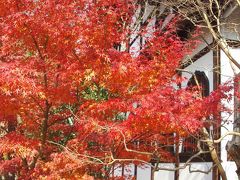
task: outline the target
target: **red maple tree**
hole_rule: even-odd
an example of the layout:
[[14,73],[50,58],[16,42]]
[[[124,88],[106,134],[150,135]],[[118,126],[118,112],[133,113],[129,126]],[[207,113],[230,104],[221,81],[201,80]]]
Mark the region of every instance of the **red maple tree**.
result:
[[[22,0],[18,1],[12,0],[5,1],[0,0],[0,91],[1,105],[0,118],[1,128],[0,151],[0,175],[7,177],[14,176],[22,179],[55,178],[66,178],[81,179],[87,174],[97,177],[107,176],[114,164],[124,162],[144,163],[156,158],[165,161],[173,160],[171,153],[165,146],[173,145],[174,141],[173,132],[183,137],[190,133],[200,133],[201,127],[205,125],[204,119],[212,115],[218,115],[218,111],[223,108],[218,104],[223,94],[215,93],[206,98],[200,98],[198,92],[185,89],[178,89],[176,85],[183,81],[176,73],[181,61],[193,46],[193,42],[180,40],[171,26],[164,32],[157,30],[150,37],[146,36],[146,42],[137,57],[130,54],[128,44],[130,32],[129,26],[137,7],[131,0],[79,0],[75,1],[69,0]],[[126,44],[126,51],[118,51],[113,47],[117,44]]]

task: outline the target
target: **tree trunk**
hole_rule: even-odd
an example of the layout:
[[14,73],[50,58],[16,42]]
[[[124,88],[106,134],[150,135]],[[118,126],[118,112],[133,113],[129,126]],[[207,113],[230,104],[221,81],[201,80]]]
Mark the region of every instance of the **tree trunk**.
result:
[[203,128],[203,133],[204,137],[207,141],[207,143],[212,159],[214,163],[218,169],[221,176],[222,180],[227,180],[227,177],[224,169],[223,168],[218,156],[216,149],[214,146],[214,143],[213,143],[207,130],[205,129],[207,128]]

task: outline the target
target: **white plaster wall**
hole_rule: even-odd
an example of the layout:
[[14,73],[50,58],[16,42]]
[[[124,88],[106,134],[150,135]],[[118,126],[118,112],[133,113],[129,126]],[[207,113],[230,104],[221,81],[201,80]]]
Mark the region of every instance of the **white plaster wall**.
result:
[[151,180],[151,167],[149,165],[145,165],[143,166],[138,166],[137,169],[137,180]]
[[[236,166],[234,162],[227,161],[227,156],[226,145],[229,140],[231,140],[232,136],[228,136],[224,138],[221,143],[221,154],[222,164],[227,174],[227,176],[229,180],[233,180],[237,179],[237,176],[235,172],[236,170]],[[221,51],[221,83],[223,84],[231,80],[234,75],[230,62],[226,55]],[[232,131],[233,127],[234,114],[233,113],[230,117],[229,115],[225,113],[221,113],[224,125],[223,129],[222,127],[221,130],[221,134],[223,135],[228,131]],[[230,49],[230,52],[233,57],[239,62],[240,62],[240,50],[239,48],[237,49]],[[223,103],[228,107],[232,109],[234,108],[234,102],[232,99],[230,102],[224,102],[226,101],[221,102]],[[224,121],[227,121],[225,124]]]
[[[207,173],[195,172],[190,172],[188,167],[184,169],[181,169],[180,172],[180,176],[179,180],[212,180],[212,171],[206,174]],[[200,162],[196,163],[191,163],[191,171],[198,170],[202,171],[207,172],[211,169],[212,165],[212,163],[211,162],[207,163],[203,162]],[[179,164],[182,165],[184,164]]]
[[195,55],[201,50],[206,47],[213,42],[213,39],[210,33],[209,34],[209,30],[205,28],[204,27],[201,31],[201,36],[198,37],[198,41],[199,41],[197,46],[194,50],[193,48],[193,51],[190,56],[191,57],[193,57]]
[[[213,89],[213,53],[211,50],[210,52],[206,54],[192,64],[185,68],[185,70],[189,71],[189,72],[193,73],[197,70],[199,71],[203,71],[206,75],[208,77],[209,83],[209,85],[210,93]],[[187,79],[183,84],[182,82],[182,87],[186,87],[187,85],[188,80],[192,77],[192,74],[185,72],[182,73],[182,75]]]
[[114,177],[118,177],[122,176],[122,166],[119,164],[115,164],[113,168],[114,168],[113,173],[112,177],[113,176]]
[[[170,180],[174,180],[174,171],[171,171],[161,170],[159,171],[154,173],[154,177],[156,180],[160,179],[158,180],[163,179]],[[172,169],[176,167],[175,166],[173,163],[165,163],[163,164],[159,164],[159,167]]]
[[128,164],[130,165],[126,165],[124,168],[124,174],[126,177],[127,178],[132,179],[130,178],[134,176],[134,164]]
[[[206,173],[195,172],[191,172],[189,171],[189,167],[184,168],[186,169],[180,169],[180,180],[211,180],[212,178],[212,172]],[[141,165],[143,166],[138,165],[137,170],[137,180],[151,180],[151,166],[147,164],[145,165]],[[160,171],[155,172],[154,175],[154,179],[157,180],[174,180],[174,171],[158,170]],[[191,166],[191,171],[198,170],[200,170],[206,172],[212,167],[212,163],[210,162],[201,162],[197,163],[192,163]],[[134,177],[134,166],[135,165],[131,164],[127,166],[125,166],[124,170],[125,180],[130,179]],[[172,169],[176,166],[172,163],[163,163],[159,164],[159,167]],[[115,169],[114,175],[115,177],[120,176],[121,176],[122,172],[122,167],[119,166],[119,167]],[[180,163],[180,167],[184,167],[184,163]]]
[[[148,164],[144,164],[146,165],[138,165],[137,168],[137,180],[151,180],[151,166]],[[134,176],[135,165],[133,164],[128,164],[130,165],[125,165],[124,168],[124,173],[125,179],[132,179]],[[114,177],[121,177],[122,175],[122,166],[120,165],[116,165],[114,168]]]
[[[213,89],[213,73],[212,69],[213,65],[213,54],[211,50],[210,52],[205,55],[191,65],[186,68],[186,70],[194,73],[196,69],[197,70],[204,71],[208,78],[210,83],[210,91],[214,90]],[[235,172],[236,171],[236,167],[234,162],[227,161],[226,143],[233,137],[229,136],[225,138],[224,138],[222,142],[221,143],[221,156],[222,164],[226,172],[227,176],[229,180],[236,180],[237,176]],[[226,82],[231,80],[233,76],[233,72],[230,64],[228,59],[225,54],[221,51],[221,82],[222,84]],[[221,113],[224,125],[224,126],[225,127],[221,128],[221,133],[222,135],[226,133],[227,131],[231,131],[233,127],[233,123],[232,125],[234,115],[233,115],[229,117],[229,115],[225,113]],[[240,62],[240,49],[230,49],[230,51],[233,57]],[[224,103],[233,110],[233,100],[229,102],[222,102]],[[183,76],[189,79],[192,75],[188,73],[183,73]],[[184,87],[186,87],[187,81],[181,85]],[[228,121],[228,123],[224,123],[224,119]],[[193,178],[191,173],[189,177],[189,178]],[[182,172],[185,174],[185,171]],[[199,178],[201,178],[200,175]]]
[[[182,180],[211,180],[212,178],[212,172],[206,173],[195,172],[191,172],[189,171],[189,167],[187,167],[183,169],[180,169],[180,174],[179,179]],[[174,171],[171,171],[161,170],[157,172],[155,172],[154,176],[155,180],[174,180]],[[200,170],[206,172],[207,172],[211,169],[212,165],[211,161],[210,163],[201,162],[197,163],[192,163],[191,166],[191,171],[196,170]],[[159,167],[172,169],[176,166],[172,163],[163,163],[165,164],[160,164]],[[180,163],[180,167],[184,167],[184,163]]]

